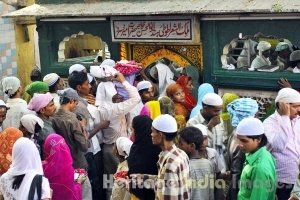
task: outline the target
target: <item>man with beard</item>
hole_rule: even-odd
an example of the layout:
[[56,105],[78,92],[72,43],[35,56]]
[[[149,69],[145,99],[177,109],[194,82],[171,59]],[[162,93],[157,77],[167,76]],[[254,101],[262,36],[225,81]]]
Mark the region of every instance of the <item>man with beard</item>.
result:
[[223,152],[223,137],[225,133],[224,125],[222,120],[219,116],[220,112],[221,112],[223,103],[222,98],[218,95],[214,93],[207,93],[203,98],[202,103],[203,107],[198,114],[194,117],[188,120],[187,125],[188,126],[193,126],[198,124],[202,124],[206,126],[208,129],[208,147],[216,149],[222,156]]

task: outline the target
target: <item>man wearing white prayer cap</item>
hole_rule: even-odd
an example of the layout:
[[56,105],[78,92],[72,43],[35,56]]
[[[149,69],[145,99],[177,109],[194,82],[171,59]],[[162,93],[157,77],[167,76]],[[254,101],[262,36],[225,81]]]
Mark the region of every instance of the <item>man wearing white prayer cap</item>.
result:
[[270,43],[265,41],[260,41],[257,47],[258,53],[257,57],[252,61],[250,69],[254,70],[255,69],[265,66],[270,66],[271,64],[271,62],[269,60],[271,45]]
[[240,179],[240,186],[238,195],[238,199],[259,199],[274,200],[276,196],[275,193],[276,193],[277,179],[275,167],[275,161],[273,157],[269,151],[265,147],[268,142],[266,137],[264,134],[264,127],[262,123],[259,119],[250,117],[248,118],[244,118],[238,125],[236,129],[237,137],[239,141],[239,145],[241,150],[246,153],[245,163]]
[[154,96],[154,89],[151,83],[152,82],[146,81],[142,81],[137,84],[137,89],[141,97],[143,104],[144,104],[149,101],[153,100]]
[[278,199],[288,199],[293,186],[296,182],[299,172],[300,144],[300,115],[299,117],[300,109],[300,93],[292,88],[284,88],[279,91],[277,96],[275,100],[276,107],[276,111],[266,119],[263,121],[266,136],[267,136],[270,148],[270,151],[276,160],[276,168],[278,179],[278,184],[277,193]]
[[6,114],[6,118],[3,122],[3,130],[7,128],[12,127],[19,128],[20,122],[21,117],[25,114],[31,113],[30,112],[27,108],[27,102],[21,98],[23,91],[22,87],[20,83],[20,80],[16,77],[10,76],[12,77],[7,77],[3,78],[1,82],[2,90],[9,98],[7,99],[6,106],[10,108],[7,112]]
[[69,67],[69,74],[70,74],[75,71],[79,72],[84,71],[82,72],[87,72],[86,68],[84,68],[86,67],[80,64],[75,64]]
[[64,82],[64,81],[58,74],[54,73],[50,73],[50,74],[45,75],[43,79],[43,82],[47,83],[49,87],[49,91],[53,98],[55,106],[56,106],[57,110],[60,108],[59,97],[57,93],[58,90],[63,90],[65,85]]
[[149,101],[154,100],[154,88],[150,81],[147,81],[143,80],[138,83],[136,87],[138,91],[141,98],[141,99],[135,107],[128,113],[126,117],[127,119],[128,132],[131,134],[131,123],[134,117],[140,115],[140,113],[145,103],[147,103]]
[[223,100],[222,99],[218,94],[212,93],[208,93],[203,97],[202,102],[203,107],[198,114],[194,117],[189,119],[187,123],[187,126],[193,126],[199,124],[205,125],[207,127],[208,139],[208,147],[213,148],[218,151],[218,152],[222,157],[223,153],[224,147],[223,141],[224,137],[227,137],[225,130],[223,120],[218,116],[221,112],[223,104]]
[[158,168],[158,175],[134,174],[131,175],[132,180],[133,184],[142,181],[149,179],[156,182],[156,184],[162,187],[155,187],[155,191],[156,199],[160,200],[167,199],[190,199],[190,191],[188,182],[190,178],[189,163],[189,159],[186,153],[180,149],[176,147],[173,141],[177,135],[177,124],[175,118],[167,114],[163,114],[154,119],[152,123],[152,131],[151,135],[152,139],[152,143],[161,147],[162,151],[159,155]]

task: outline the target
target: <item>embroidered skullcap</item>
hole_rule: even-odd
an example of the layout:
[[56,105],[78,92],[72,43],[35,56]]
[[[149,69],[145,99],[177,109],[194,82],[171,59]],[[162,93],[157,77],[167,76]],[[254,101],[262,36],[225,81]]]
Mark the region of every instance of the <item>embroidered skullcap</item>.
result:
[[43,82],[47,83],[49,87],[53,85],[59,80],[60,76],[58,74],[54,73],[49,73],[51,74],[47,74],[45,77],[44,75]]
[[280,52],[281,51],[289,48],[289,45],[285,42],[279,42],[276,47],[275,51]]
[[29,133],[34,134],[35,132],[35,125],[38,124],[42,129],[44,126],[44,122],[37,116],[33,114],[26,114],[25,116],[24,114],[20,121],[22,125],[26,128]]
[[124,156],[126,158],[129,156],[130,150],[133,143],[129,138],[125,137],[119,137],[116,141],[116,145],[118,153],[120,156]]
[[70,66],[69,70],[69,74],[70,74],[75,71],[79,71],[78,72],[82,71],[86,69],[85,66],[84,66],[80,64],[75,64],[71,66]]
[[28,109],[36,112],[40,111],[40,110],[48,105],[53,99],[53,96],[49,93],[45,93],[47,94],[35,94],[30,101],[28,105]]
[[175,119],[175,118],[168,114],[162,114],[164,115],[160,115],[153,120],[152,125],[156,130],[166,133],[172,133],[177,132],[177,123]]
[[291,88],[284,88],[279,91],[277,96],[275,100],[276,104],[277,102],[290,103],[300,103],[300,93],[297,91]]
[[149,81],[142,81],[138,83],[137,86],[137,90],[139,91],[145,89],[147,89],[153,86],[152,85]]
[[256,136],[264,134],[264,128],[263,124],[259,119],[251,117],[247,118],[245,118],[239,123],[237,127],[236,132],[237,135],[248,136]]
[[6,77],[2,79],[2,89],[4,93],[5,93],[9,96],[10,96],[16,93],[17,91],[20,87],[21,86],[20,81],[17,77],[11,76],[10,77]]
[[257,50],[262,51],[262,52],[270,49],[271,48],[271,44],[269,42],[263,41],[261,41],[258,43]]
[[62,99],[65,97],[71,100],[79,100],[80,97],[79,96],[77,92],[78,91],[73,90],[75,89],[69,88],[65,88],[67,89],[57,91],[58,94],[61,98]]
[[207,126],[206,126],[202,124],[197,124],[192,126],[194,126],[194,127],[199,129],[202,133],[203,136],[208,136],[207,130]]
[[217,94],[213,93],[208,93],[203,97],[202,101],[204,104],[212,106],[221,106],[223,105],[223,101],[221,97]]
[[102,66],[107,65],[113,67],[114,67],[116,63],[115,62],[114,60],[110,59],[106,59],[99,65]]
[[102,65],[100,66],[91,66],[90,68],[90,72],[93,77],[101,78],[105,78],[108,77],[113,76],[117,73],[119,72],[114,68],[110,66],[106,65]]

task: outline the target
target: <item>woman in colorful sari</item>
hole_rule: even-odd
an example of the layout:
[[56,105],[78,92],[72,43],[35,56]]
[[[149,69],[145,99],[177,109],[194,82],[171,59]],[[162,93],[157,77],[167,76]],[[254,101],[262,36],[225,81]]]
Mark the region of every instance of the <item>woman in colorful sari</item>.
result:
[[18,139],[23,136],[22,132],[18,129],[13,127],[9,128],[6,128],[0,135],[0,176],[8,170],[12,161],[12,149],[14,144],[17,140]]
[[195,107],[197,103],[196,100],[192,94],[193,85],[193,81],[191,77],[186,75],[182,75],[177,79],[176,83],[180,85],[182,88],[185,94],[185,106],[188,110],[190,112]]
[[208,93],[214,93],[214,89],[212,85],[208,83],[204,83],[200,85],[198,89],[198,99],[196,107],[193,108],[191,112],[190,117],[191,118],[195,117],[200,111],[202,108],[202,100],[204,96]]
[[83,180],[79,178],[74,182],[74,169],[72,166],[72,159],[71,155],[70,150],[63,137],[57,134],[50,134],[46,139],[44,145],[45,160],[43,162],[44,175],[49,179],[50,185],[53,190],[52,200],[82,200],[81,193],[81,184]]

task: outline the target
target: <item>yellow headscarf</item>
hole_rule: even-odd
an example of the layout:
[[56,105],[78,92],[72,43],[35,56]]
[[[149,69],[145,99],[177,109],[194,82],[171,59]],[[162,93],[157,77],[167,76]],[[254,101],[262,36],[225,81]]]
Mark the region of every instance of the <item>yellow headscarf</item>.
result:
[[228,121],[230,118],[230,116],[227,110],[227,105],[233,101],[239,98],[239,96],[237,94],[233,93],[225,93],[222,98],[223,102],[223,106],[222,113],[220,116],[223,120],[224,121]]
[[150,117],[153,121],[157,116],[161,115],[160,105],[159,101],[150,101],[146,103],[150,111]]

